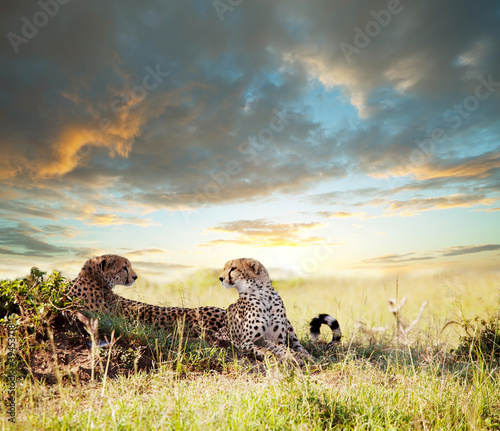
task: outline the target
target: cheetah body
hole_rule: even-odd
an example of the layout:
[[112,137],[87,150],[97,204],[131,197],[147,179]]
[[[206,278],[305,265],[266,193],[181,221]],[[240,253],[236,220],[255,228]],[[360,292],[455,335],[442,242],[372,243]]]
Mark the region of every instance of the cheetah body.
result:
[[137,278],[129,260],[120,256],[108,254],[90,259],[85,263],[77,278],[72,282],[69,291],[70,296],[80,299],[82,308],[89,311],[111,312],[131,318],[160,328],[172,330],[182,327],[192,335],[202,335],[210,339],[221,339],[223,333],[227,333],[227,315],[226,310],[215,307],[208,307],[190,308],[157,306],[127,299],[114,293],[112,289],[117,285],[131,286]]
[[253,259],[244,258],[228,261],[219,279],[225,288],[235,288],[239,294],[238,301],[228,307],[229,332],[231,340],[236,347],[253,354],[260,359],[274,353],[278,359],[288,358],[290,354],[286,347],[291,347],[297,351],[299,355],[292,355],[298,362],[302,363],[302,357],[310,358],[311,356],[299,341],[291,324],[287,317],[285,307],[279,294],[273,287],[266,268],[259,262]]

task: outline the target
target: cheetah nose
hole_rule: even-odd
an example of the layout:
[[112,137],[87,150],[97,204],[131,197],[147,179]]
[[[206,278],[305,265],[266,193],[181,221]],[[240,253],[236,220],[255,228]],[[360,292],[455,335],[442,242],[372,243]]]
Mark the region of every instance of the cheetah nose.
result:
[[219,279],[222,283],[223,280],[223,277],[219,277]]
[[136,275],[135,275],[132,277],[134,281],[139,277]]

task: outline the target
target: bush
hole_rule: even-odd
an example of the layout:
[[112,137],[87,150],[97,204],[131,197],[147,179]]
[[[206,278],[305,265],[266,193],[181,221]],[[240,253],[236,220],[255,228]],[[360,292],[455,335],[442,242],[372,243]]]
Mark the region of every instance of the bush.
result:
[[500,307],[498,313],[487,320],[476,318],[474,324],[468,321],[463,326],[467,335],[460,337],[460,343],[455,353],[458,359],[468,361],[478,361],[492,367],[500,366],[500,333],[499,329]]
[[69,282],[56,271],[45,278],[46,273],[34,267],[28,276],[21,280],[17,279],[12,281],[6,280],[1,281],[0,298],[0,325],[14,324],[19,327],[23,327],[29,334],[44,332],[44,326],[52,321],[60,312],[72,304],[66,295]]

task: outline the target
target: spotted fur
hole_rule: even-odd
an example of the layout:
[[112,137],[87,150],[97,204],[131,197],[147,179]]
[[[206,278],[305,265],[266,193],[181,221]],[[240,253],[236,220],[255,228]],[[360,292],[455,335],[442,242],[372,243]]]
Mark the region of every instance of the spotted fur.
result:
[[141,322],[153,325],[157,327],[171,330],[178,328],[180,324],[190,335],[203,335],[209,339],[223,339],[223,333],[227,333],[227,315],[226,310],[214,307],[184,308],[178,307],[162,307],[131,300],[119,296],[112,291],[115,285],[131,286],[137,278],[129,260],[120,256],[110,254],[89,259],[84,265],[78,276],[72,283],[69,290],[70,295],[81,300],[82,309],[93,311],[106,311],[129,317]]
[[300,363],[304,362],[302,358],[312,358],[299,341],[292,326],[287,317],[285,307],[280,296],[273,287],[267,270],[261,263],[254,259],[242,258],[227,262],[219,279],[225,288],[235,288],[239,294],[238,301],[228,307],[228,313],[230,336],[233,343],[237,348],[253,354],[260,359],[273,354],[280,359],[288,357],[290,353],[286,347],[291,347],[299,353],[292,356]]
[[332,341],[326,345],[328,347],[332,347],[340,343],[342,335],[339,323],[334,317],[327,314],[321,314],[311,320],[310,325],[311,341],[316,342],[320,334],[320,328],[323,323],[329,326],[332,332]]

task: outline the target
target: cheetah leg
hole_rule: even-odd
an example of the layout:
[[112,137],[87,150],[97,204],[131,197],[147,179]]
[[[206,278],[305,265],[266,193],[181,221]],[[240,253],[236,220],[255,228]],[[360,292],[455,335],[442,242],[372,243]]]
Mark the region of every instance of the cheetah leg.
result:
[[[255,343],[262,339],[263,333],[265,329],[265,323],[261,317],[253,317],[248,309],[246,315],[242,316],[236,316],[235,321],[240,319],[243,321],[240,334],[235,330],[237,326],[232,328],[230,324],[231,335],[233,336],[233,342],[236,347],[246,352],[254,354],[257,359],[261,360],[273,354],[279,359],[283,359],[284,355],[280,349],[274,348],[268,348],[259,346]],[[260,333],[258,328],[262,328]]]
[[290,322],[287,319],[287,326],[288,340],[291,345],[292,348],[298,351],[301,356],[306,358],[308,359],[312,359],[312,357],[308,351],[302,346]]
[[[257,359],[262,360],[273,356],[282,361],[286,359],[290,356],[286,349],[280,346],[265,340],[263,347],[256,345],[252,340],[248,340],[236,346],[243,351],[253,354]],[[298,361],[300,365],[302,361]]]
[[237,347],[243,351],[253,354],[257,359],[262,360],[274,356],[280,361],[289,360],[299,365],[304,365],[304,361],[297,355],[293,352],[286,348],[286,346],[277,344],[267,340],[264,340],[264,345],[263,347],[256,345],[254,341],[248,339],[243,342],[238,344]]
[[271,351],[282,360],[288,360],[294,362],[299,365],[305,365],[304,359],[311,359],[310,356],[305,357],[305,355],[290,349],[284,344],[277,344],[269,340],[265,340],[265,345],[267,349]]

